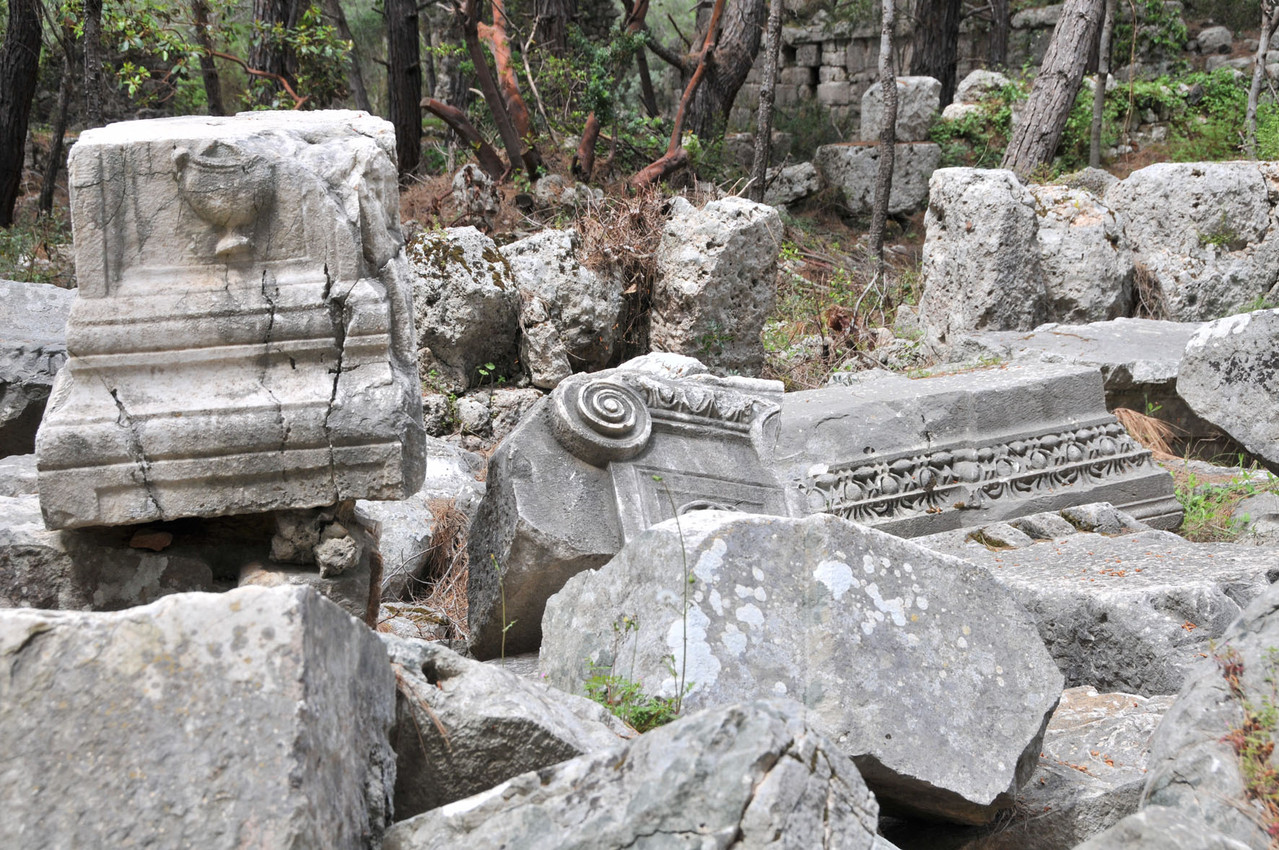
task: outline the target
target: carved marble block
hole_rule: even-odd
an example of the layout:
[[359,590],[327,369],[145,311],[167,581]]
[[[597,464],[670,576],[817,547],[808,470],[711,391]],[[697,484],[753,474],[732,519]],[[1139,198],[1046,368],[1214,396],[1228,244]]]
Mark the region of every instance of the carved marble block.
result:
[[792,514],[827,512],[904,537],[912,537],[1104,500],[1158,528],[1175,528],[1182,518],[1170,475],[1154,464],[1150,452],[1135,441],[1106,409],[1101,373],[1096,368],[1039,364],[1016,364],[996,369],[916,380],[897,375],[872,375],[848,385],[788,394],[783,404],[776,462],[785,481]]
[[354,498],[399,499],[415,491],[424,477],[424,441],[410,294],[399,217],[392,125],[362,112],[258,112],[227,118],[196,117],[127,122],[85,132],[70,153],[69,168],[79,294],[67,326],[68,364],[59,375],[37,441],[40,502],[49,528],[128,524],[155,520],[319,506]]

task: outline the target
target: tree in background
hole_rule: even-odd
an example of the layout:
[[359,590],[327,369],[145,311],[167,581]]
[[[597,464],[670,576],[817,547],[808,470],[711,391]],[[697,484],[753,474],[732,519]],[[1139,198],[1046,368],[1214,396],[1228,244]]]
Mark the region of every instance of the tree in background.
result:
[[42,43],[40,0],[10,0],[8,24],[4,42],[0,49],[0,227],[9,227],[13,222],[15,207],[20,187],[26,147],[26,139],[31,106],[36,89]]
[[879,82],[884,100],[879,139],[879,158],[870,229],[871,253],[876,262],[876,271],[872,285],[883,285],[885,278],[883,246],[895,159],[895,127],[898,110],[898,95],[894,71],[895,35],[895,0],[882,0],[881,36],[879,62]]
[[418,13],[416,0],[385,0],[384,6],[387,40],[387,85],[389,118],[395,129],[399,172],[402,178],[417,170],[420,159],[422,132],[422,75],[419,45]]
[[956,75],[959,33],[963,0],[919,0],[916,8],[910,67],[910,74],[934,77],[941,82],[941,99],[940,104],[943,108],[952,102],[957,84]]
[[760,99],[750,183],[749,196],[751,200],[762,203],[766,189],[767,174],[772,152],[772,131],[776,81],[780,56],[781,22],[784,0],[770,0],[769,15],[766,33],[764,66],[760,89]]
[[1101,20],[1104,0],[1066,0],[1059,22],[1055,28],[1038,75],[1035,79],[1020,122],[1015,129],[1005,152],[1001,167],[1011,169],[1024,178],[1050,161],[1054,155],[1078,93]]

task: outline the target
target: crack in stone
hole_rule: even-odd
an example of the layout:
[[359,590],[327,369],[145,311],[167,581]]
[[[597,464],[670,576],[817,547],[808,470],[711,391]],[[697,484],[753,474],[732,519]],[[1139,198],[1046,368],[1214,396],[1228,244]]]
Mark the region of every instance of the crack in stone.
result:
[[333,377],[329,401],[324,420],[324,429],[329,451],[329,475],[334,501],[339,498],[331,420],[333,415],[340,379],[342,374],[345,349],[346,323],[346,295],[332,297],[333,280],[326,263],[324,267],[325,280],[324,297],[328,310],[338,357],[336,365],[330,372]]
[[279,287],[271,277],[269,271],[264,269],[262,273],[261,292],[270,309],[264,343],[264,350],[261,361],[261,372],[259,376],[259,384],[270,398],[275,407],[276,423],[281,435],[278,451],[283,452],[286,448],[290,431],[283,415],[282,404],[269,385],[268,381],[272,356],[271,348],[277,313],[277,303],[271,292],[272,288],[276,297],[279,293]]
[[128,436],[127,443],[128,450],[133,457],[142,479],[142,483],[147,499],[153,510],[161,519],[165,516],[157,498],[153,483],[150,479],[150,463],[146,456],[132,418],[120,397],[117,389],[108,387],[108,391],[115,402],[119,413],[117,423],[125,428]]

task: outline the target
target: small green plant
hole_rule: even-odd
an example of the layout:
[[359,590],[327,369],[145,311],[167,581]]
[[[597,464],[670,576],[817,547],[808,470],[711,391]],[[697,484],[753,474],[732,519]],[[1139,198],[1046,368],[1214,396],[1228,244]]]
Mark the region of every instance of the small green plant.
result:
[[1214,650],[1213,655],[1232,697],[1242,709],[1243,721],[1231,729],[1222,740],[1234,750],[1244,780],[1247,797],[1259,809],[1258,822],[1272,841],[1279,838],[1279,773],[1271,763],[1279,720],[1279,679],[1275,676],[1279,666],[1279,649],[1271,648],[1265,652],[1265,680],[1268,692],[1250,693],[1244,681],[1245,665],[1242,655],[1233,646],[1221,651]]
[[[629,672],[627,676],[618,675],[610,665],[600,665],[588,661],[588,668],[591,674],[585,683],[586,695],[641,733],[670,722],[678,716],[683,691],[675,697],[661,697],[644,694],[641,683],[633,680],[638,644],[638,640],[632,640],[632,653]],[[613,623],[614,635],[613,658],[617,655],[619,645],[632,633],[638,634],[638,618],[633,615],[626,615]]]
[[500,656],[503,666],[505,659],[505,651],[507,632],[516,624],[516,620],[507,620],[505,593],[504,584],[504,574],[497,562],[495,554],[490,553],[491,564],[497,575],[500,599],[501,620],[502,624],[500,648]]
[[1237,540],[1245,531],[1248,523],[1247,518],[1236,517],[1233,512],[1241,500],[1265,492],[1279,492],[1279,480],[1270,474],[1265,482],[1259,483],[1253,478],[1250,470],[1241,467],[1239,473],[1225,483],[1205,483],[1193,471],[1178,479],[1175,494],[1184,511],[1183,521],[1179,532],[1183,537],[1196,542],[1227,542]]
[[1202,246],[1206,247],[1210,246],[1229,251],[1239,250],[1246,246],[1246,241],[1239,234],[1227,221],[1225,211],[1223,211],[1220,220],[1211,230],[1199,235],[1199,241]]
[[697,337],[700,353],[704,356],[716,356],[722,354],[728,344],[733,343],[734,335],[728,331],[717,321],[710,321],[706,331]]

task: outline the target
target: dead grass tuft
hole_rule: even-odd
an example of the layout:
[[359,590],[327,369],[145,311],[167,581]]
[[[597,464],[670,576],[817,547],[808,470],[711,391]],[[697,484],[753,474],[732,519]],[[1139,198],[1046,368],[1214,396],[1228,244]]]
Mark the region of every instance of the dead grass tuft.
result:
[[467,596],[468,569],[467,540],[468,517],[457,507],[454,499],[431,499],[427,503],[435,522],[430,549],[427,553],[424,574],[426,583],[421,593],[414,595],[425,606],[447,619],[451,638],[467,639],[469,635],[467,624],[468,611]]
[[1166,320],[1169,316],[1166,301],[1157,275],[1141,262],[1136,262],[1134,274],[1134,288],[1135,302],[1133,314],[1135,318]]
[[1171,449],[1176,439],[1177,429],[1169,423],[1128,408],[1120,407],[1111,412],[1134,439],[1161,459],[1175,459]]

